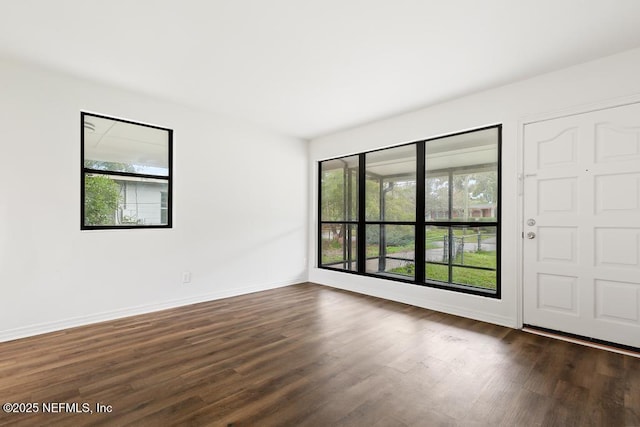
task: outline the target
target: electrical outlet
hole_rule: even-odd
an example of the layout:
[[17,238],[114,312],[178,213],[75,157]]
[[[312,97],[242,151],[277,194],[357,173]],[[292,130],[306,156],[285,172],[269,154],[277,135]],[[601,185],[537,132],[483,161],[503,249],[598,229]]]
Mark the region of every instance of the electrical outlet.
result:
[[186,271],[188,272],[182,272],[182,283],[186,284],[191,282],[191,272]]

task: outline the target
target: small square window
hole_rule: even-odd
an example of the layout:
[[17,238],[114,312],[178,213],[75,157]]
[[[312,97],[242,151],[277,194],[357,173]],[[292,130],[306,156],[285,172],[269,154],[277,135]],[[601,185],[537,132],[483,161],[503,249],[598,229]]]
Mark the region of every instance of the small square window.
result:
[[160,228],[170,228],[172,224],[172,130],[83,112],[81,116],[82,129],[81,136],[82,167],[81,182],[81,229]]

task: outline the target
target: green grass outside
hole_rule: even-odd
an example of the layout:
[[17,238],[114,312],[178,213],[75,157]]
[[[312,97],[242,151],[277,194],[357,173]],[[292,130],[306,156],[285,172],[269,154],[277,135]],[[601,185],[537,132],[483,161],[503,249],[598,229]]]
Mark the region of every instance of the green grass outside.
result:
[[[496,289],[496,271],[474,269],[454,266],[452,283],[461,284],[494,290]],[[496,268],[496,251],[481,251],[479,252],[465,252],[464,257],[464,264],[489,268]],[[433,280],[448,283],[448,266],[439,264],[426,263],[426,276],[427,280]],[[390,272],[409,276],[414,276],[415,266],[411,265],[400,267],[390,270]],[[460,257],[455,261],[460,263]]]
[[[488,289],[496,290],[496,271],[491,271],[460,267],[453,267],[453,283],[462,284]],[[462,256],[459,254],[455,261],[457,264],[496,269],[496,251],[479,251],[477,252],[465,252]],[[426,263],[426,275],[427,279],[448,283],[448,267],[445,265]],[[325,247],[322,256],[322,260],[323,264],[329,264],[343,261],[342,254],[342,247],[331,245],[333,247]],[[393,269],[388,272],[414,277],[415,269],[413,263],[409,265]],[[404,246],[391,246],[387,247],[387,254],[410,252],[414,250],[414,245],[406,245]],[[374,257],[378,256],[378,245],[367,245],[367,257]]]
[[491,268],[495,269],[497,265],[496,262],[496,251],[478,251],[476,252],[464,252],[464,254],[458,254],[455,260],[455,263],[460,264],[479,267]]
[[[453,267],[453,283],[467,285],[487,289],[496,290],[496,271],[480,270],[461,267]],[[448,283],[448,267],[443,265],[426,263],[426,274],[427,280],[433,280]],[[413,277],[415,269],[413,265],[409,265],[390,270],[391,273],[399,274]]]

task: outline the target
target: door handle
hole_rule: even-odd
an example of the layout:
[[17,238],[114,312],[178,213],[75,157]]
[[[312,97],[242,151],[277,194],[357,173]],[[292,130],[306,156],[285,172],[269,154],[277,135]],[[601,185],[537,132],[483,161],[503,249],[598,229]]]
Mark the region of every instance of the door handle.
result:
[[527,236],[528,239],[534,239],[536,237],[536,233],[534,232],[528,232],[526,236]]

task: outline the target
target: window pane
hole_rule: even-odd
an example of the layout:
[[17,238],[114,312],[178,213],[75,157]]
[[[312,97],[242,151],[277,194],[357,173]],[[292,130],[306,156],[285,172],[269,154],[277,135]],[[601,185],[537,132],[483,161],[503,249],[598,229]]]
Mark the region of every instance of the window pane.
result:
[[89,175],[85,174],[85,183],[84,188],[85,192],[84,203],[84,225],[115,225],[120,197],[120,187],[117,182],[106,176],[98,175]]
[[499,131],[497,127],[484,130],[447,137],[425,142],[426,183],[425,196],[425,220],[430,221],[448,219],[452,221],[497,221],[497,181],[498,172],[497,168]]
[[358,184],[358,156],[352,156],[333,160],[320,162],[321,174],[321,221],[353,221],[357,220],[358,214],[357,206]]
[[168,221],[168,192],[164,191],[166,192],[161,192],[161,218],[160,222],[165,225]]
[[[495,290],[496,286],[497,248],[496,227],[464,227],[460,226],[448,227],[426,226],[425,252],[426,268],[426,281],[431,280]],[[449,279],[449,264],[452,268],[452,277]]]
[[367,256],[366,271],[370,273],[388,273],[413,278],[415,274],[415,227],[411,225],[391,225],[387,224],[379,225],[375,225],[371,224],[366,226],[366,236]]
[[447,265],[438,264],[426,262],[426,279],[429,281],[437,281],[447,283],[449,282],[449,270]]
[[466,285],[484,289],[495,290],[496,288],[496,271],[484,270],[460,267],[453,267],[453,283]]
[[425,184],[425,220],[428,221],[449,220],[449,180],[448,175],[435,175],[427,174]]
[[166,207],[163,208],[163,193],[168,193],[168,183],[164,180],[94,174],[85,174],[85,213],[84,222],[85,226],[118,225],[167,225]]
[[448,268],[449,252],[449,227],[445,227],[427,226],[425,232],[425,249],[426,271],[426,280],[433,280],[445,282],[449,282],[449,272]]
[[380,220],[380,189],[381,181],[378,177],[374,177],[367,175],[366,180],[366,194],[365,207],[367,220]]
[[497,171],[495,170],[484,172],[457,173],[453,175],[453,203],[452,220],[457,221],[496,221],[497,217]]
[[[455,252],[452,283],[461,284],[487,289],[496,289],[496,269],[497,265],[496,236],[496,227],[453,227],[453,235]],[[477,267],[479,268],[465,268],[460,266]]]
[[382,150],[366,154],[366,174],[367,178],[366,191],[366,219],[372,221],[415,221],[416,197],[416,144]]
[[497,264],[496,259],[496,227],[453,227],[456,250],[456,255],[453,263],[458,265],[471,266],[495,269]]
[[169,176],[168,158],[170,132],[165,129],[160,129],[138,124],[123,122],[118,120],[85,114],[83,114],[84,167],[99,170],[137,173],[164,176]]
[[[357,267],[356,263],[357,259],[357,226],[353,224],[323,224],[321,228],[322,243],[321,266],[357,271]],[[350,246],[348,242],[351,242]]]
[[496,164],[498,159],[498,152],[497,148],[499,132],[497,127],[488,129],[460,134],[427,141],[425,146],[426,158],[426,170],[432,173],[436,171],[455,169],[462,169],[479,165],[485,165]]

